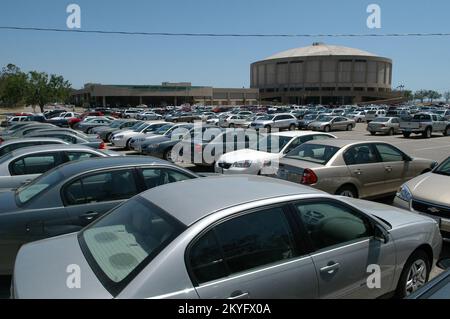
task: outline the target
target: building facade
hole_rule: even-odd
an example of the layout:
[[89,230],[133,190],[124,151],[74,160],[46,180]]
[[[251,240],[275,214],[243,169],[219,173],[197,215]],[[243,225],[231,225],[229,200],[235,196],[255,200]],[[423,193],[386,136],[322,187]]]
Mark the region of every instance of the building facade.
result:
[[216,88],[205,86],[192,86],[189,82],[175,83],[164,82],[160,85],[118,85],[86,84],[83,89],[75,91],[72,96],[75,104],[80,106],[84,105],[110,107],[131,107],[144,104],[155,107],[171,105],[195,104],[210,105],[253,105],[258,104],[259,94],[259,90],[254,88],[250,89],[246,88]]
[[315,43],[311,46],[284,51],[261,61],[256,62],[251,65],[251,88],[258,88],[261,100],[267,103],[276,102],[287,104],[351,104],[397,98],[398,94],[392,92],[392,60],[387,58],[377,56],[371,53],[356,49],[319,43]]

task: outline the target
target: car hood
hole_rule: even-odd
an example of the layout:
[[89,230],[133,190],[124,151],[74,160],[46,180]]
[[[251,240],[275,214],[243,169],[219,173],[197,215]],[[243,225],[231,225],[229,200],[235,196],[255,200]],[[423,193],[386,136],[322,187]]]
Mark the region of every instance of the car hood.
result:
[[434,220],[430,218],[417,214],[410,212],[406,210],[383,204],[370,201],[351,198],[345,197],[340,197],[340,199],[347,203],[356,207],[367,214],[374,216],[390,224],[393,229],[409,224],[417,223],[426,221],[433,222]]
[[251,161],[259,161],[261,162],[265,160],[270,160],[274,159],[279,158],[279,154],[277,153],[273,153],[275,154],[249,149],[244,149],[232,152],[222,155],[218,162],[221,162],[230,163],[230,164],[234,163],[238,161],[253,160]]
[[413,198],[446,206],[450,206],[450,187],[448,187],[450,184],[450,176],[446,176],[438,174],[432,173],[428,173],[423,175],[422,175],[415,178],[406,183],[407,186],[410,190],[413,196]]
[[[15,262],[13,285],[15,298],[24,299],[110,299],[113,297],[103,286],[96,276],[87,262],[78,242],[77,233],[74,233],[27,244],[20,249]],[[80,274],[80,288],[69,288],[68,284],[73,283],[73,279],[77,272]]]
[[322,126],[328,124],[330,124],[330,122],[324,122],[312,121],[314,122],[310,122],[309,125],[312,126]]

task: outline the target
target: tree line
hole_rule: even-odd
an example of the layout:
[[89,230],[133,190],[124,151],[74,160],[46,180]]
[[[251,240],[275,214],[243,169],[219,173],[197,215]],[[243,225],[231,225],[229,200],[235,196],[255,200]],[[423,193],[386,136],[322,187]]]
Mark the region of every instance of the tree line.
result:
[[41,111],[44,112],[44,105],[57,102],[62,103],[69,103],[72,90],[71,83],[62,76],[53,74],[48,74],[44,72],[32,71],[27,73],[22,72],[20,68],[13,64],[7,64],[0,72],[0,107],[16,107],[26,105],[39,106]]
[[404,97],[411,101],[414,100],[418,100],[422,103],[426,101],[428,98],[428,101],[432,103],[432,102],[440,99],[443,97],[447,103],[450,101],[450,91],[444,92],[444,94],[442,94],[434,90],[426,90],[422,89],[414,92],[409,90],[403,91],[403,93]]

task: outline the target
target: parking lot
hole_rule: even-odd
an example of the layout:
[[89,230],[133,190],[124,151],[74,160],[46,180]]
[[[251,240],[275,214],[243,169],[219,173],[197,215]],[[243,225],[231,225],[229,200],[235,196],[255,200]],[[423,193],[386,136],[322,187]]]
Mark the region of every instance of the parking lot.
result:
[[[430,159],[440,162],[449,157],[450,143],[450,137],[443,137],[442,134],[436,134],[430,139],[425,139],[420,136],[408,138],[404,138],[402,135],[386,136],[382,135],[372,136],[366,131],[367,124],[363,123],[357,123],[355,129],[351,131],[343,131],[331,132],[340,139],[371,141],[378,141],[387,142],[397,147],[407,154],[413,157],[420,157]],[[9,295],[10,277],[4,276],[0,278],[0,297],[6,299]],[[197,167],[192,165],[180,164],[183,167],[198,173],[213,173],[213,168],[206,169],[203,167]],[[108,144],[107,148],[125,155],[131,155],[136,154],[132,151],[125,151]],[[447,241],[444,245],[441,257],[450,257],[450,245]],[[378,199],[375,201],[389,205],[392,204],[393,196],[385,198]],[[431,279],[441,272],[439,269],[434,269],[431,274]]]

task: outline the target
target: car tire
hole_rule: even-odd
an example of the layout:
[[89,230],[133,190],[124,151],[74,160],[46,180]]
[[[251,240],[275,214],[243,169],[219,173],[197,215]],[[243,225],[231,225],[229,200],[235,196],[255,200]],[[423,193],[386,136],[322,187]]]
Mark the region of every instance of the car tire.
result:
[[[421,287],[428,281],[431,269],[430,264],[429,257],[424,250],[416,250],[408,259],[403,268],[403,270],[399,280],[395,294],[396,298],[403,298],[407,296]],[[412,280],[411,287],[408,282]],[[425,267],[425,269],[421,269],[421,267]]]
[[172,157],[172,148],[170,148],[166,150],[165,151],[163,155],[164,160],[168,161],[169,162],[173,162]]
[[394,134],[395,133],[393,128],[389,129],[389,130],[387,134],[389,136],[393,136]]
[[357,123],[361,123],[362,121],[362,119],[360,117],[357,121]]
[[291,124],[289,127],[289,131],[295,131],[296,129],[296,125],[295,124]]
[[235,125],[234,124],[230,124],[229,127],[230,128],[235,128]]
[[369,133],[373,136],[377,135],[375,134],[377,133],[372,131]]
[[125,149],[130,150],[131,150],[131,144],[130,146],[131,140],[131,138],[127,140]]
[[403,132],[403,136],[406,138],[409,138],[411,135],[411,133],[407,132]]
[[444,136],[449,136],[450,134],[450,126],[447,126],[443,133]]
[[423,135],[422,133],[423,138],[431,138],[432,134],[432,128],[428,127],[423,133]]
[[359,198],[358,193],[355,187],[351,185],[344,185],[337,190],[335,195],[353,198]]
[[324,132],[328,132],[327,133],[331,131],[331,127],[328,125],[324,127]]
[[352,131],[353,130],[353,126],[351,124],[347,126],[346,131]]
[[272,129],[270,125],[267,125],[264,127],[268,133],[271,133],[271,129]]
[[110,142],[111,134],[113,133],[109,133],[105,136],[105,140],[106,142]]

